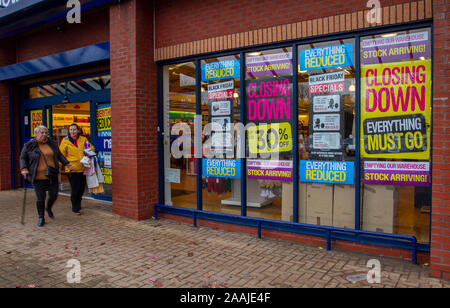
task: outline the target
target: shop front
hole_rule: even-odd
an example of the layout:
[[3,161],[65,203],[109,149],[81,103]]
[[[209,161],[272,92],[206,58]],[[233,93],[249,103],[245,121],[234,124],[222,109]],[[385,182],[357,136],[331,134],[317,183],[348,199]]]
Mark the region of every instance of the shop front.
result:
[[[20,126],[21,145],[34,138],[34,130],[38,125],[43,125],[49,128],[49,136],[59,144],[68,134],[69,126],[76,123],[81,130],[81,134],[87,138],[95,148],[97,152],[97,158],[103,177],[103,193],[97,194],[86,191],[85,196],[108,201],[112,201],[111,130],[110,81],[110,75],[106,73],[98,73],[91,76],[86,76],[59,81],[49,81],[31,85],[23,86],[21,92],[22,98],[20,112],[20,117],[23,121]],[[60,192],[70,194],[70,186],[66,175],[63,171],[60,177]]]
[[259,235],[266,229],[323,237],[330,248],[331,241],[355,240],[362,243],[409,249],[415,261],[417,251],[427,253],[430,249],[432,93],[432,45],[430,24],[413,25],[384,30],[373,30],[323,38],[292,41],[285,44],[270,44],[257,48],[244,48],[232,52],[193,57],[185,60],[161,63],[159,76],[162,80],[160,103],[161,146],[160,165],[160,185],[165,188],[156,211],[166,214],[203,219],[258,228]]

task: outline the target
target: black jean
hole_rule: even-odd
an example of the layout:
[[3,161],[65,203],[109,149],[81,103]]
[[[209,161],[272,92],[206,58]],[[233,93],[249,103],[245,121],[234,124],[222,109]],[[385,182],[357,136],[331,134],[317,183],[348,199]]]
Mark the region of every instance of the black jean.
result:
[[82,197],[84,193],[86,184],[86,176],[82,173],[67,173],[68,178],[71,186],[71,193],[72,211],[75,212],[79,212],[81,209],[81,203]]
[[32,183],[35,189],[37,200],[36,204],[39,218],[44,218],[45,207],[46,195],[47,190],[48,192],[47,208],[51,209],[58,196],[58,180],[53,181],[47,180],[36,180]]

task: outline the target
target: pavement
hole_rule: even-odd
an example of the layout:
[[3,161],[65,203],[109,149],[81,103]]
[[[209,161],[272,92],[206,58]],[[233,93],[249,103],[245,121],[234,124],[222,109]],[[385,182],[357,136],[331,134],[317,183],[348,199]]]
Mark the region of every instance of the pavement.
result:
[[[350,252],[337,249],[328,251],[323,247],[270,238],[259,239],[255,236],[203,227],[196,227],[192,225],[165,219],[137,221],[114,214],[109,203],[92,200],[83,200],[82,216],[77,216],[71,213],[69,197],[60,195],[54,207],[55,220],[46,217],[46,225],[42,228],[37,227],[37,216],[34,191],[28,191],[25,225],[20,223],[23,194],[23,189],[0,192],[0,288],[7,288],[182,288],[386,288],[450,288],[450,281],[431,278],[427,264],[414,265],[409,261],[381,256]],[[366,265],[370,259],[379,259],[381,267],[380,283],[370,283],[364,278],[369,269]],[[76,271],[79,267],[80,276]]]

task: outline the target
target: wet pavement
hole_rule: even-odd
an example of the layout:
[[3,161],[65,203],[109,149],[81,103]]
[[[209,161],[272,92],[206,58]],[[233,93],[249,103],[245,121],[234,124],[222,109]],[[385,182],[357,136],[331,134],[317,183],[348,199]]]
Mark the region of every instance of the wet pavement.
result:
[[[37,227],[37,217],[34,191],[28,191],[26,208],[25,225],[20,224],[23,195],[23,189],[0,192],[0,288],[42,288],[51,287],[62,288],[85,287],[108,288],[300,288],[308,287],[321,288],[401,288],[406,287],[435,288],[449,288],[450,282],[430,277],[428,264],[415,265],[408,261],[335,249],[328,251],[323,247],[270,238],[259,239],[255,236],[203,227],[199,227],[166,219],[137,221],[111,213],[111,203],[83,199],[82,216],[72,215],[69,197],[60,195],[54,207],[55,220],[46,217],[46,225],[42,228]],[[378,260],[381,266],[380,283],[369,283],[365,278],[368,271],[367,262],[372,259]],[[80,277],[75,271],[80,268]]]

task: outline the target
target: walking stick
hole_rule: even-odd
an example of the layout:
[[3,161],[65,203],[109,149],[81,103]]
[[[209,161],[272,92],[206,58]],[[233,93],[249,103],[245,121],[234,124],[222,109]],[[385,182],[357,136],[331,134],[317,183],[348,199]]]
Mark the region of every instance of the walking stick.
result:
[[25,177],[24,194],[23,203],[22,207],[21,224],[24,225],[25,223],[25,216],[26,204],[27,188],[28,180],[28,176]]

